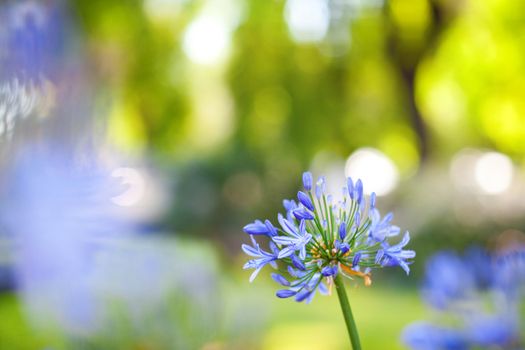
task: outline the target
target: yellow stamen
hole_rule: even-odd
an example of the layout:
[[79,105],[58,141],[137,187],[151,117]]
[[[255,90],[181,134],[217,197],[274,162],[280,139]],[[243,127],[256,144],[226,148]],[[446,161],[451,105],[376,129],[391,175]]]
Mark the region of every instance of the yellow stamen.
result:
[[368,287],[372,284],[372,280],[370,274],[365,274],[364,279],[364,284],[367,288]]

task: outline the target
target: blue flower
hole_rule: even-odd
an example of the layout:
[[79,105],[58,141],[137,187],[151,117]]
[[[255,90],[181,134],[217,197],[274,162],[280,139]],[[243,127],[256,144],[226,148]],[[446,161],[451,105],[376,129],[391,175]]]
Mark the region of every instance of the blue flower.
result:
[[371,228],[369,232],[370,238],[380,243],[390,237],[397,236],[400,232],[400,228],[390,223],[393,218],[393,214],[389,213],[381,219],[379,211],[376,209],[372,209],[371,214]]
[[466,300],[475,290],[475,282],[467,264],[457,255],[450,251],[444,251],[435,255],[429,259],[426,265],[426,276],[423,284],[422,293],[426,302],[438,309],[445,309],[454,303]]
[[346,223],[342,222],[340,225],[339,232],[339,236],[341,240],[344,240],[347,234],[346,229]]
[[[519,308],[525,295],[525,280],[523,267],[525,267],[525,250],[493,256],[478,248],[472,248],[463,258],[450,251],[441,252],[429,259],[426,268],[426,275],[423,287],[423,295],[426,302],[433,308],[439,311],[438,315],[443,317],[443,323],[416,323],[409,326],[403,331],[403,340],[413,350],[442,349],[522,349],[525,341],[520,333],[521,325]],[[511,280],[506,278],[512,276]]]
[[334,276],[336,275],[338,271],[338,267],[336,266],[326,266],[321,270],[321,274],[326,277],[330,276]]
[[265,265],[270,264],[275,268],[276,268],[275,260],[277,260],[278,251],[274,244],[270,243],[272,253],[267,252],[261,249],[260,247],[253,237],[251,236],[253,247],[245,244],[242,245],[242,250],[248,255],[257,258],[248,261],[243,267],[245,269],[254,268],[255,270],[250,277],[250,282],[252,282],[255,278],[259,272]]
[[404,343],[412,349],[425,350],[469,350],[468,342],[464,334],[456,330],[437,326],[427,323],[414,323],[405,329],[402,336]]
[[300,207],[293,210],[293,215],[299,220],[312,220],[315,218],[314,217],[313,213],[306,209],[307,208]]
[[295,216],[294,213],[295,209],[299,208],[298,207],[297,203],[293,200],[285,200],[287,199],[283,200],[283,205],[286,211],[286,215],[288,220],[291,221],[293,221]]
[[343,188],[343,200],[335,204],[331,195],[326,193],[326,182],[323,176],[316,181],[315,189],[312,188],[313,180],[311,173],[305,172],[303,176],[304,191],[297,192],[297,201],[284,199],[283,204],[286,213],[277,216],[280,227],[276,228],[268,221],[263,222],[258,220],[244,227],[244,231],[250,235],[268,236],[271,252],[262,251],[252,236],[253,246],[242,245],[244,252],[254,258],[243,267],[255,269],[250,278],[251,282],[261,269],[268,264],[275,266],[276,261],[284,268],[284,272],[272,275],[273,280],[287,288],[279,291],[275,294],[281,298],[294,297],[296,301],[310,302],[318,290],[323,293],[330,292],[335,277],[340,273],[349,279],[362,278],[366,287],[371,284],[371,269],[398,265],[408,273],[411,259],[415,257],[415,251],[404,249],[410,239],[408,231],[399,243],[390,246],[388,239],[399,234],[400,229],[390,223],[394,217],[390,214],[381,220],[379,212],[375,207],[376,195],[372,194],[367,206],[362,181],[347,178],[347,187]]
[[504,293],[509,300],[513,300],[515,301],[522,297],[523,288],[525,287],[525,248],[502,255],[496,258],[493,263],[494,267],[493,282],[494,287],[499,291]]
[[282,285],[287,287],[291,285],[289,281],[283,276],[279,274],[276,273],[272,273],[271,275],[272,279],[273,279],[278,283]]
[[301,191],[299,191],[297,195],[297,197],[300,203],[304,205],[305,207],[311,211],[315,210],[314,206],[309,196],[308,195]]
[[291,290],[283,289],[285,290],[280,290],[276,292],[276,296],[280,298],[288,298],[293,296],[297,294],[297,292]]
[[313,179],[312,174],[309,172],[304,172],[303,175],[303,184],[304,188],[306,191],[310,191],[312,189],[312,185]]
[[382,266],[400,266],[408,275],[410,271],[408,265],[409,264],[408,260],[414,258],[416,254],[414,251],[401,249],[407,245],[410,239],[408,232],[406,232],[401,242],[393,246],[389,246],[388,243],[384,242],[382,244],[383,249],[379,250],[376,255],[376,263]]
[[243,228],[244,232],[245,232],[252,235],[264,235],[273,236],[277,235],[277,231],[275,227],[273,226],[269,220],[266,220],[264,224],[260,220],[256,220],[256,221],[252,223],[247,225]]
[[273,238],[273,241],[276,243],[286,247],[279,252],[278,257],[280,259],[288,257],[296,252],[294,251],[299,251],[299,256],[302,261],[306,258],[306,245],[310,240],[313,236],[306,232],[306,228],[305,221],[301,221],[298,229],[290,223],[279,214],[279,221],[285,232],[289,234],[289,236],[278,236]]

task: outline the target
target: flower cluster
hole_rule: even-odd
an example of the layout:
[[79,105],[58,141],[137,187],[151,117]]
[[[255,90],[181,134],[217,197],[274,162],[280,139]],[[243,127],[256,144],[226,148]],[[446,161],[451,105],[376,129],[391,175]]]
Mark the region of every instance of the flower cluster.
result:
[[[297,202],[293,200],[284,200],[285,215],[278,214],[279,227],[274,226],[269,220],[262,221],[258,220],[244,227],[244,231],[251,235],[252,245],[242,245],[243,251],[252,258],[244,265],[244,269],[255,269],[250,278],[252,282],[264,265],[270,265],[276,269],[280,268],[281,273],[273,273],[272,278],[278,283],[287,288],[277,291],[276,295],[281,298],[295,297],[296,301],[310,302],[318,289],[323,295],[330,292],[334,279],[339,273],[350,278],[362,278],[367,286],[371,284],[371,269],[389,266],[400,266],[408,275],[410,259],[415,257],[415,252],[403,249],[410,239],[407,231],[399,243],[390,246],[388,239],[400,233],[400,228],[391,224],[393,215],[389,214],[382,218],[375,206],[376,196],[373,192],[366,202],[361,179],[355,182],[349,177],[343,191],[342,199],[335,204],[332,196],[325,193],[326,184],[324,177],[319,178],[314,186],[311,172],[307,172],[303,174],[304,190],[297,193]],[[253,236],[267,236],[269,240],[269,250],[263,250]]]
[[465,350],[473,348],[478,349],[522,349],[525,344],[519,329],[524,329],[520,321],[520,310],[523,306],[523,298],[525,294],[525,249],[519,249],[492,256],[485,251],[478,248],[471,248],[463,258],[452,252],[441,252],[431,258],[427,264],[425,280],[422,291],[423,297],[429,306],[438,311],[439,319],[433,323],[420,321],[408,326],[403,333],[404,342],[413,350]]

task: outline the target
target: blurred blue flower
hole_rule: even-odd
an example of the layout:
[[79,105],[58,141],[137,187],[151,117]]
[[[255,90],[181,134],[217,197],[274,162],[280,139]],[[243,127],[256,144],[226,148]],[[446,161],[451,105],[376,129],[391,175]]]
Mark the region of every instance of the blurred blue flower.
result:
[[153,237],[141,233],[139,227],[127,211],[114,200],[129,188],[111,175],[112,171],[93,159],[93,153],[75,157],[57,148],[48,150],[26,151],[5,175],[0,184],[0,223],[12,244],[15,286],[26,314],[33,325],[40,330],[60,330],[66,339],[85,340],[95,348],[108,349],[121,348],[144,339],[155,348],[199,349],[219,332],[219,310],[221,297],[218,286],[217,260],[212,247]]
[[72,28],[66,25],[65,17],[60,2],[51,0],[46,2],[29,0],[8,2],[0,7],[0,41],[3,49],[0,53],[0,61],[2,65],[0,69],[0,80],[15,76],[22,81],[31,81],[39,84],[44,79],[52,79],[59,73],[59,69],[63,68],[64,52],[67,34],[71,35]]
[[[371,195],[368,207],[363,194],[363,185],[360,179],[354,184],[353,180],[348,178],[342,201],[336,204],[332,202],[332,197],[326,193],[326,183],[324,177],[320,177],[312,189],[313,179],[311,173],[305,172],[302,176],[304,191],[298,191],[297,200],[283,200],[286,215],[278,214],[279,228],[274,227],[267,219],[264,223],[258,220],[244,227],[244,231],[251,235],[253,246],[243,245],[242,250],[252,258],[244,265],[244,269],[255,269],[250,278],[251,282],[265,265],[284,268],[281,273],[271,275],[275,281],[286,288],[278,291],[276,295],[281,298],[295,297],[296,301],[310,302],[317,291],[329,293],[335,276],[340,273],[349,278],[363,278],[365,285],[371,285],[371,269],[392,266],[399,266],[409,273],[409,265],[415,256],[414,251],[404,249],[410,238],[407,232],[399,243],[391,245],[388,239],[399,234],[401,229],[390,224],[393,217],[391,213],[381,220],[379,212],[375,207],[375,194]],[[255,239],[256,235],[268,236],[271,253],[261,249]],[[283,276],[288,273],[289,279]]]
[[454,329],[444,328],[427,323],[422,322],[418,323],[415,323],[407,327],[405,330],[404,340],[407,346],[413,349],[424,350],[468,350],[469,346],[464,334]]
[[[106,240],[126,236],[132,227],[116,213],[118,208],[110,200],[125,189],[100,168],[90,164],[81,165],[55,148],[53,152],[39,151],[26,154],[18,160],[4,181],[0,201],[0,218],[15,247],[15,280],[19,291],[25,301],[30,315],[40,319],[36,322],[50,321],[50,315],[55,315],[55,323],[71,329],[83,329],[89,332],[97,327],[98,312],[92,293],[88,291],[89,279],[95,254],[104,247]],[[54,311],[47,315],[50,309]]]
[[441,252],[430,258],[426,267],[426,274],[422,289],[423,298],[432,307],[438,310],[443,319],[442,323],[416,323],[409,326],[403,332],[404,342],[412,349],[418,350],[437,349],[451,350],[460,349],[522,349],[525,343],[520,330],[523,326],[519,311],[525,296],[525,250],[508,251],[492,256],[480,248],[470,248],[463,258],[450,251]]
[[[67,88],[63,89],[65,81],[73,80],[73,76],[71,66],[78,66],[81,59],[73,55],[74,48],[66,49],[70,37],[73,37],[73,26],[68,23],[63,9],[64,2],[59,0],[40,1],[28,0],[0,2],[0,120],[0,135],[10,139],[15,132],[16,125],[31,117],[39,120],[52,114],[56,118],[57,110],[72,102],[72,93],[82,85],[79,81],[75,81],[75,89]],[[79,113],[80,100],[75,100],[75,114]]]

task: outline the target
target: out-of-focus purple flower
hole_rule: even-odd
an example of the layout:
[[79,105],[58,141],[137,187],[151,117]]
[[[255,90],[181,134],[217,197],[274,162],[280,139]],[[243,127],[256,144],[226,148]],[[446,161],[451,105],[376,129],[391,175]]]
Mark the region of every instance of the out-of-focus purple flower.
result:
[[36,83],[41,82],[43,78],[52,79],[57,73],[58,69],[63,68],[64,56],[67,35],[71,33],[71,28],[67,27],[63,10],[57,1],[45,1],[22,0],[9,2],[0,7],[0,39],[3,49],[0,53],[0,61],[2,65],[0,79],[6,79],[9,75],[18,77],[22,81],[30,80]]
[[511,300],[516,301],[523,297],[525,285],[525,247],[521,248],[499,256],[494,259],[493,266],[494,273],[493,282],[494,287],[501,291]]
[[435,308],[444,309],[455,303],[464,301],[471,296],[474,291],[475,285],[474,276],[472,275],[468,265],[457,255],[450,251],[444,251],[435,255],[428,260],[426,266],[426,273],[422,291],[425,301]]
[[424,350],[469,350],[468,342],[463,333],[453,329],[439,327],[428,323],[413,323],[405,329],[402,337],[406,345],[413,349]]
[[463,258],[450,251],[438,253],[428,261],[425,280],[422,291],[424,298],[430,306],[440,311],[444,321],[442,324],[418,323],[408,326],[403,333],[404,342],[413,350],[440,349],[522,349],[525,343],[521,330],[523,325],[519,311],[525,297],[525,280],[523,276],[525,264],[525,256],[523,248],[513,252],[506,252],[493,256],[478,248],[470,248]]
[[[382,221],[378,210],[375,207],[375,196],[371,197],[371,202],[367,209],[363,193],[363,184],[359,179],[355,184],[349,177],[347,181],[348,188],[343,189],[343,201],[334,205],[330,194],[325,193],[326,185],[324,177],[319,178],[313,192],[312,185],[312,177],[310,173],[303,173],[303,182],[306,192],[299,191],[297,197],[299,204],[292,200],[283,200],[286,216],[278,213],[278,219],[280,226],[275,235],[268,234],[267,224],[257,221],[244,227],[244,231],[250,234],[253,241],[255,235],[266,235],[275,248],[271,253],[243,245],[244,252],[256,259],[249,260],[245,267],[255,269],[250,278],[250,282],[264,266],[280,261],[284,264],[291,279],[273,278],[280,284],[288,287],[288,292],[282,290],[277,293],[278,297],[285,298],[295,296],[295,301],[311,301],[317,290],[327,291],[325,283],[332,285],[335,276],[340,273],[349,278],[362,278],[367,286],[371,284],[371,268],[379,268],[398,265],[408,273],[411,259],[415,257],[415,251],[403,249],[410,240],[408,231],[399,243],[390,246],[388,238],[399,234],[400,229],[390,224],[393,215],[387,215]],[[254,241],[254,247],[259,245]]]
[[[39,151],[25,154],[2,180],[0,188],[0,223],[13,243],[14,269],[16,288],[28,316],[38,328],[62,330],[66,336],[93,341],[100,339],[115,339],[114,329],[124,321],[131,331],[126,337],[133,338],[145,333],[153,341],[164,342],[161,348],[201,348],[204,341],[211,339],[201,333],[211,334],[217,331],[217,274],[214,252],[205,247],[193,247],[188,243],[173,242],[140,234],[136,224],[122,210],[115,201],[127,188],[111,176],[112,171],[89,159],[85,154],[81,161],[53,148],[51,152]],[[166,338],[157,339],[157,334],[170,335]],[[114,306],[118,306],[118,313],[114,313]],[[193,317],[186,317],[189,309]]]
[[[467,323],[467,327],[464,332],[471,345],[481,347],[492,347],[496,346],[505,347],[515,346],[517,338],[520,333],[519,322],[513,315],[499,311],[500,314],[490,315],[481,314],[472,316]],[[495,305],[497,309],[500,305]]]
[[44,115],[49,106],[52,83],[50,82],[51,72],[51,65],[58,63],[58,56],[60,51],[56,45],[64,40],[58,36],[57,30],[60,26],[61,19],[57,12],[58,8],[50,3],[46,5],[42,2],[32,1],[17,1],[0,4],[0,120],[0,136],[11,137],[16,124],[34,114],[40,116]]
[[25,300],[31,315],[41,315],[41,309],[54,309],[57,323],[75,328],[88,330],[97,328],[98,312],[93,296],[88,290],[89,279],[95,254],[103,247],[104,240],[123,236],[130,231],[130,227],[117,213],[117,208],[110,200],[124,189],[99,168],[86,165],[80,166],[66,156],[56,153],[52,154],[33,153],[19,160],[3,185],[3,195],[1,199],[1,219],[15,245],[16,271],[16,281],[18,289]]

